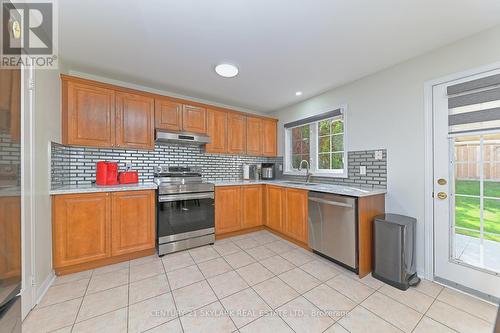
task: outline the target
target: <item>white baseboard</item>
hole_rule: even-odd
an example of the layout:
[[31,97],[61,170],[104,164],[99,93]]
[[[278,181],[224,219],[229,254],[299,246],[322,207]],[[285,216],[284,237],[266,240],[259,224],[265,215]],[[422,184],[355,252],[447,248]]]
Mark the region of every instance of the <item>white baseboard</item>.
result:
[[41,284],[35,286],[36,290],[36,304],[39,304],[42,299],[45,295],[55,280],[56,276],[54,271],[51,271],[51,272]]

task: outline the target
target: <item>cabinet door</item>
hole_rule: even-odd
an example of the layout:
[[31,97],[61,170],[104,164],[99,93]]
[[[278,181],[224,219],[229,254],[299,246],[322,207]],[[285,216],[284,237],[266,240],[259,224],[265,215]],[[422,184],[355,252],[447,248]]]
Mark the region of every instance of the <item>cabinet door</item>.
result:
[[239,114],[234,113],[230,113],[228,116],[228,153],[237,154],[245,154],[246,150],[246,116]]
[[182,116],[183,130],[188,132],[199,133],[205,134],[207,132],[206,123],[206,110],[205,108],[189,105],[183,105],[183,114]]
[[288,188],[285,191],[285,199],[284,214],[285,216],[284,233],[290,237],[302,242],[307,243],[308,239],[307,240],[308,206],[308,191]]
[[21,75],[20,70],[14,70],[12,81],[11,101],[10,106],[10,128],[11,140],[16,143],[20,142],[21,128]]
[[241,187],[242,205],[242,219],[241,223],[243,228],[249,228],[262,225],[263,223],[262,219],[263,205],[262,201],[263,195],[262,185],[247,185]]
[[266,222],[268,227],[279,232],[283,232],[283,214],[284,192],[283,188],[275,186],[267,185],[267,214]]
[[112,215],[111,220],[112,248],[112,255],[115,256],[153,248],[155,247],[155,200],[153,191],[129,191],[125,192],[120,192],[112,193]]
[[207,131],[208,135],[211,139],[211,143],[206,145],[206,153],[227,153],[227,112],[218,110],[208,109],[207,112]]
[[63,83],[63,100],[62,104],[63,122],[63,139],[65,144],[98,147],[113,147],[115,143],[115,93],[113,90],[64,80]]
[[155,124],[157,129],[171,130],[176,131],[182,131],[182,104],[165,99],[157,98],[155,101]]
[[111,210],[110,195],[107,193],[94,193],[90,194],[86,194],[64,195],[54,196],[52,200],[53,208],[53,255],[54,267],[57,268],[103,259],[111,255],[110,230],[110,216]]
[[246,122],[247,135],[246,136],[246,151],[248,155],[258,156],[262,155],[262,130],[261,132],[262,125],[262,121],[260,118],[252,117],[247,117]]
[[124,93],[116,93],[116,146],[122,148],[145,149],[154,149],[154,99],[146,96]]
[[216,187],[215,192],[215,229],[216,234],[221,234],[229,232],[236,231],[241,229],[241,186],[228,186],[226,187]]
[[3,253],[0,257],[0,279],[5,280],[5,279],[16,278],[20,279],[21,273],[21,197],[0,197],[0,253]]
[[262,122],[262,154],[265,156],[277,156],[277,121],[273,120],[265,119]]

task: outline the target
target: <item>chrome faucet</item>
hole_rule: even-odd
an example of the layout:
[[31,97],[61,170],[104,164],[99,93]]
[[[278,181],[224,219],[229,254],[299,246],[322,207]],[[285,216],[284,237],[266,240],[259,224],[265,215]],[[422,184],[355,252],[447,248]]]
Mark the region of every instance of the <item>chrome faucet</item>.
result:
[[310,165],[308,161],[306,160],[302,160],[299,165],[298,171],[302,171],[302,166],[305,161],[306,165],[306,183],[309,183],[311,175],[313,175],[310,172]]

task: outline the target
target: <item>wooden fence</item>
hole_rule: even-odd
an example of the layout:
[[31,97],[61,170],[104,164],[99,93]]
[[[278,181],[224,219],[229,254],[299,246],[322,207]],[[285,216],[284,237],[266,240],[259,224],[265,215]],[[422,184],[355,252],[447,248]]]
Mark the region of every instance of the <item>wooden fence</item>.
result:
[[[480,149],[479,144],[464,144],[462,145],[455,145],[455,161],[456,171],[455,176],[459,179],[480,179],[480,170],[479,166],[480,160]],[[500,181],[500,144],[483,144],[483,161],[484,179],[498,180]]]

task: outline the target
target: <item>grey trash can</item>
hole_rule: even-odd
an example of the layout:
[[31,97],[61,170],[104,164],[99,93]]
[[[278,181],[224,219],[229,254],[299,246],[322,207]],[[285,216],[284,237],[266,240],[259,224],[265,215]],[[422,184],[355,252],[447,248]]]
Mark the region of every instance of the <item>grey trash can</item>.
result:
[[411,217],[395,214],[386,214],[375,217],[374,222],[374,245],[373,252],[374,268],[372,276],[399,289],[406,290],[411,286],[417,285],[420,281],[416,274],[415,255],[416,219]]

